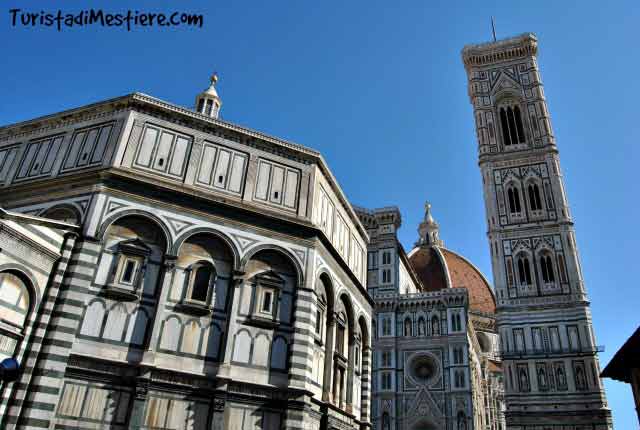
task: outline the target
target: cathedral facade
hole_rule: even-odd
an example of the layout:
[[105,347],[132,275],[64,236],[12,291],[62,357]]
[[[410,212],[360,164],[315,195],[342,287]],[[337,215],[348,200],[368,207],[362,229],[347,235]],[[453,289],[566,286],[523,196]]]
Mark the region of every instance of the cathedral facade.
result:
[[375,317],[372,329],[373,335],[372,417],[374,428],[384,430],[409,430],[432,429],[455,430],[504,430],[504,390],[496,321],[496,301],[489,283],[475,266],[462,256],[446,248],[439,236],[439,228],[427,203],[424,220],[418,228],[419,238],[414,248],[407,254],[397,238],[397,231],[401,224],[401,216],[398,208],[390,207],[371,210],[356,209],[370,237],[367,267],[368,271],[368,290],[375,303]]
[[18,362],[17,380],[0,381],[0,429],[274,430],[278,429],[483,430],[610,430],[611,419],[601,383],[595,338],[556,148],[536,60],[537,39],[528,35],[464,48],[462,53],[476,123],[495,289],[470,261],[445,246],[428,203],[415,246],[407,253],[397,239],[402,217],[396,207],[369,209],[351,206],[320,152],[218,119],[221,105],[214,76],[191,110],[144,94],[135,93],[0,128],[0,358]]

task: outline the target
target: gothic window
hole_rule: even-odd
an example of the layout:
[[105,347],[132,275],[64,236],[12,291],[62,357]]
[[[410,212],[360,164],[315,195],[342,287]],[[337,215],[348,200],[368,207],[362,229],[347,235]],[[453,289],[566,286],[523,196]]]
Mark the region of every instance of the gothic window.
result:
[[461,370],[456,370],[454,373],[454,387],[457,388],[464,388],[465,386],[464,376],[464,372]]
[[7,323],[0,328],[0,359],[9,358],[13,356],[18,342],[22,339],[30,303],[30,296],[27,286],[23,280],[15,274],[8,272],[0,272],[0,320]]
[[512,186],[507,191],[509,207],[510,212],[513,216],[521,213],[521,205],[519,193],[518,188]]
[[383,269],[382,274],[382,282],[385,283],[390,283],[391,281],[391,273],[390,269]]
[[503,139],[505,146],[514,145],[525,142],[524,130],[520,110],[518,106],[513,107],[509,106],[500,108],[500,120],[502,128]]
[[391,390],[392,388],[392,384],[391,373],[390,371],[386,371],[381,373],[381,389],[384,390]]
[[540,256],[540,263],[542,278],[545,283],[551,283],[555,282],[555,277],[554,273],[552,260],[550,255],[546,254]]
[[382,320],[382,336],[390,336],[391,334],[391,322],[390,317],[383,317]]
[[382,255],[382,264],[388,265],[386,264],[391,264],[391,254],[389,251],[385,251]]
[[392,358],[391,351],[389,350],[385,350],[381,352],[381,367],[391,367],[392,365],[392,361],[391,356]]
[[454,364],[463,364],[463,353],[461,348],[454,348],[453,353],[454,351]]
[[412,335],[412,323],[410,318],[408,317],[407,317],[404,322],[404,336],[407,337]]
[[434,315],[431,320],[431,327],[432,335],[437,336],[441,335],[440,334],[440,324],[439,319],[438,317]]
[[531,285],[532,283],[530,264],[528,258],[523,255],[519,256],[517,261],[518,269],[518,278],[520,285]]
[[426,326],[424,318],[421,315],[418,320],[418,335],[420,336],[424,336],[426,333]]
[[542,207],[540,195],[540,191],[538,185],[534,183],[528,185],[528,194],[531,211],[535,211],[542,210]]

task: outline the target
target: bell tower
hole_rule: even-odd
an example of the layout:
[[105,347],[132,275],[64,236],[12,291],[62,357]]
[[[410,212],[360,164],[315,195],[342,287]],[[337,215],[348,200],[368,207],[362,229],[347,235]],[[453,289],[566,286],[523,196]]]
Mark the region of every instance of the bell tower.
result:
[[506,391],[506,421],[508,430],[611,429],[612,423],[601,380],[588,300],[583,281],[572,219],[567,200],[560,163],[537,61],[538,40],[534,34],[527,33],[516,37],[464,47],[462,56],[468,79],[468,92],[474,113],[493,271]]

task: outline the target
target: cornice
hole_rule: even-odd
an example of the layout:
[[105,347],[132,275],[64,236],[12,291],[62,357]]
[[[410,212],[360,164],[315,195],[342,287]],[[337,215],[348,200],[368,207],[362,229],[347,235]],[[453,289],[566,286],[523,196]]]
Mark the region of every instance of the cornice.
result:
[[468,45],[464,47],[461,53],[464,64],[468,71],[473,66],[484,66],[496,63],[518,59],[537,55],[537,37],[532,33],[524,33],[517,36],[496,41],[477,44]]

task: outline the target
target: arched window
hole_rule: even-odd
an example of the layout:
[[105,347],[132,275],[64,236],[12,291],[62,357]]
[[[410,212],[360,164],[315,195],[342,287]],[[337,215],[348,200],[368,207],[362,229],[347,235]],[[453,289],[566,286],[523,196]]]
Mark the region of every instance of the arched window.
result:
[[215,281],[215,270],[211,263],[207,262],[198,262],[191,266],[190,271],[189,286],[187,298],[192,301],[208,304],[211,297],[213,297],[213,292]]
[[518,106],[512,107],[510,106],[505,108],[504,107],[500,109],[500,119],[502,130],[504,144],[507,146],[525,142],[524,128],[523,125],[520,110]]
[[440,334],[440,323],[438,317],[434,315],[431,320],[431,325],[432,335],[437,336],[441,335]]
[[531,285],[532,281],[529,261],[527,257],[523,255],[518,257],[518,273],[519,281],[520,285]]
[[542,207],[540,195],[540,191],[538,185],[534,183],[528,185],[528,194],[530,207],[532,211],[542,210]]
[[20,277],[13,273],[9,272],[2,272],[0,275],[0,320],[6,323],[0,327],[0,359],[9,358],[13,356],[16,347],[19,341],[23,337],[26,320],[30,304],[29,292],[26,284]]
[[519,214],[521,211],[521,206],[519,193],[518,189],[514,186],[508,188],[507,194],[508,196],[509,210],[511,214]]
[[545,283],[551,283],[555,282],[555,277],[553,267],[553,263],[551,257],[548,255],[540,255],[540,263],[542,278]]
[[412,326],[411,319],[408,317],[407,317],[404,322],[404,336],[411,336],[412,334]]
[[426,333],[426,324],[424,319],[421,315],[418,320],[418,335],[420,336],[424,336]]

